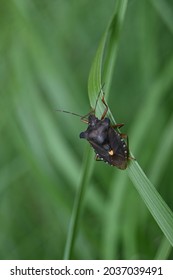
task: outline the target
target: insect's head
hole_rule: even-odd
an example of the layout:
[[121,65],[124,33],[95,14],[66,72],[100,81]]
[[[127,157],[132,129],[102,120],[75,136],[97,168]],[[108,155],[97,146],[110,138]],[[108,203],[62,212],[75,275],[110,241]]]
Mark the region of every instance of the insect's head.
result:
[[97,124],[98,120],[98,119],[95,115],[94,113],[90,114],[89,113],[88,120],[88,125],[91,126],[95,126]]

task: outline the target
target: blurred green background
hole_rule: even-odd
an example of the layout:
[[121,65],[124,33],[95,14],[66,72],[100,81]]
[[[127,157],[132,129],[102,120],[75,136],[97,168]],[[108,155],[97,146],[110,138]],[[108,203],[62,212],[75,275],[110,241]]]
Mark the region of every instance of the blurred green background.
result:
[[[90,109],[87,93],[87,81],[90,68],[101,37],[110,19],[116,0],[101,1],[73,0],[69,1],[59,0],[2,0],[0,12],[0,85],[1,89],[0,116],[0,229],[0,259],[62,259],[74,200],[80,178],[80,172],[87,144],[79,139],[79,133],[87,127],[76,117],[56,112],[55,109],[62,109],[85,115]],[[170,208],[173,209],[173,82],[173,2],[169,0],[165,1],[145,0],[130,0],[128,5],[122,32],[113,82],[108,102],[117,122],[126,124],[122,131],[130,137],[130,148],[151,181],[155,185]],[[73,259],[154,259],[162,247],[163,235],[128,178],[126,172],[106,165],[98,161],[94,166],[92,178],[87,191],[84,209],[73,255]],[[166,257],[171,259],[173,255],[171,251]]]

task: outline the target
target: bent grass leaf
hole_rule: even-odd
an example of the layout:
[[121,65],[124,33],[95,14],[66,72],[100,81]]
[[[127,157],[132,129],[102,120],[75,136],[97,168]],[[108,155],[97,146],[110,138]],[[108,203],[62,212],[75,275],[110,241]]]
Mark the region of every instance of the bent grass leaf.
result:
[[[90,72],[89,76],[88,87],[89,96],[91,107],[94,107],[96,99],[100,90],[102,86],[102,82],[101,78],[102,74],[102,69],[104,50],[109,36],[110,34],[110,42],[111,42],[110,46],[112,46],[107,57],[109,57],[109,62],[107,65],[107,74],[109,72],[109,78],[113,72],[108,70],[113,68],[111,63],[113,56],[115,61],[115,57],[114,51],[117,45],[118,39],[114,40],[114,36],[111,36],[111,34],[116,34],[113,31],[121,26],[127,4],[127,0],[120,1],[116,1],[115,12],[111,21],[102,39],[93,62]],[[69,259],[72,255],[76,237],[77,235],[77,229],[79,222],[80,215],[83,203],[86,186],[88,184],[92,169],[93,164],[91,164],[92,159],[91,156],[91,152],[87,152],[90,153],[86,157],[85,163],[83,169],[80,186],[79,185],[79,190],[77,194],[72,213],[70,225],[66,243],[64,254],[64,259]],[[98,109],[102,112],[100,104],[98,104]],[[107,75],[105,72],[105,78]]]
[[[104,73],[105,80],[103,82],[107,83],[108,79],[108,89],[110,86],[111,78],[113,74],[113,66],[115,62],[116,57],[116,53],[119,40],[119,33],[110,31],[117,30],[117,24],[120,28],[123,21],[123,17],[127,3],[127,1],[117,1],[117,13],[115,13],[111,22],[101,41],[94,60],[90,73],[88,83],[89,97],[91,105],[95,104],[96,99],[100,90],[102,86],[102,73]],[[128,170],[128,174],[131,180],[134,185],[157,223],[172,246],[173,246],[173,214],[169,207],[160,195],[156,189],[147,177],[139,165],[136,160],[130,162]],[[108,114],[111,120],[111,121],[115,121],[109,109]],[[106,52],[106,68],[103,62],[103,59]],[[103,111],[100,103],[99,109],[99,113]],[[119,23],[121,18],[121,24]]]

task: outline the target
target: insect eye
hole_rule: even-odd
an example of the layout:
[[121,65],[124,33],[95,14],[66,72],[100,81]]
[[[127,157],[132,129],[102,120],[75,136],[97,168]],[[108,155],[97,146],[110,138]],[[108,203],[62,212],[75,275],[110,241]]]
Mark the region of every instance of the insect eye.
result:
[[81,132],[79,136],[81,138],[86,138],[86,132]]

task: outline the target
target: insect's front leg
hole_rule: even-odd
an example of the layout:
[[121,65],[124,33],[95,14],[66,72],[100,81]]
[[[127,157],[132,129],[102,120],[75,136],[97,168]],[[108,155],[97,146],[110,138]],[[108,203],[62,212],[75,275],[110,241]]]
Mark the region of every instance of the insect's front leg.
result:
[[105,101],[104,96],[103,94],[102,101],[102,102],[105,106],[106,107],[101,117],[101,119],[102,121],[105,117],[108,111],[108,106]]

